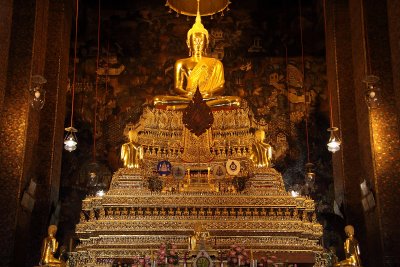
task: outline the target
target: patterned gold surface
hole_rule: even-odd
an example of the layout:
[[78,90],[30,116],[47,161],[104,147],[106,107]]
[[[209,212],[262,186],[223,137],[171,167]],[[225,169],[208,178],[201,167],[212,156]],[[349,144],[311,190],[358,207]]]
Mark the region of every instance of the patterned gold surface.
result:
[[[75,228],[81,242],[72,258],[75,263],[88,265],[97,263],[98,259],[131,257],[145,254],[149,251],[157,249],[162,242],[173,242],[183,252],[189,249],[189,239],[193,234],[197,225],[201,225],[209,233],[211,246],[215,250],[228,249],[230,245],[240,243],[256,251],[298,253],[318,253],[323,250],[318,241],[322,236],[322,226],[316,221],[314,201],[307,197],[293,197],[285,191],[281,174],[272,168],[266,167],[256,168],[249,159],[254,138],[249,129],[251,124],[248,110],[241,109],[214,111],[216,122],[199,144],[185,141],[189,132],[184,130],[181,120],[181,112],[147,108],[138,125],[127,125],[126,133],[132,128],[140,129],[139,142],[144,147],[144,156],[141,169],[120,169],[114,173],[109,191],[102,197],[90,196],[83,200],[80,222]],[[147,178],[155,175],[155,168],[159,160],[169,160],[172,165],[182,165],[186,171],[183,180],[175,180],[171,175],[158,177],[163,181],[164,185],[162,192],[152,192],[148,189]],[[218,164],[225,165],[227,159],[235,159],[241,162],[241,170],[239,175],[249,177],[245,190],[239,193],[231,186],[234,176],[227,175],[224,179],[217,179],[210,170]],[[205,145],[212,156],[212,160],[185,161],[185,150],[191,151],[195,145]],[[173,187],[178,190],[169,190]],[[194,152],[189,153],[195,157]]]

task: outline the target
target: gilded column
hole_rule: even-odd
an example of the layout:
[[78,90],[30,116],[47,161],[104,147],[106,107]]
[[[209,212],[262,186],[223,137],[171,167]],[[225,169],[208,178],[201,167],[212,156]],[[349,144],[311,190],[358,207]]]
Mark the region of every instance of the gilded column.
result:
[[63,147],[65,108],[68,74],[69,51],[71,23],[71,5],[70,1],[58,0],[49,0],[48,11],[48,22],[46,38],[47,45],[44,55],[44,77],[48,80],[45,85],[46,95],[46,102],[40,114],[38,142],[36,148],[34,175],[36,184],[35,203],[34,209],[31,216],[30,231],[30,249],[27,254],[26,266],[32,266],[38,263],[40,256],[41,241],[47,233],[47,226],[50,224],[58,224],[58,214],[54,213],[58,204],[59,196],[61,163]]
[[7,73],[8,59],[10,39],[11,28],[12,16],[12,6],[13,0],[2,0],[0,3],[0,62],[0,109],[1,109],[3,102],[5,90]]
[[36,6],[33,0],[26,1],[20,0],[15,0],[13,4],[13,10],[8,62],[7,76],[3,104],[0,113],[0,153],[0,182],[2,186],[0,190],[0,205],[1,209],[0,216],[0,235],[3,239],[0,245],[0,257],[2,260],[1,266],[11,266],[12,257],[16,236],[16,231],[18,223],[18,213],[22,212],[20,208],[20,202],[24,188],[25,188],[29,179],[28,175],[30,166],[32,146],[38,134],[32,132],[29,127],[29,120],[38,118],[30,112],[28,100],[28,92],[29,82],[32,71],[32,61],[35,25]]
[[[400,199],[398,193],[400,164],[398,107],[396,105],[396,92],[393,82],[397,81],[392,72],[397,66],[398,59],[395,53],[391,56],[390,37],[393,33],[389,33],[388,14],[392,14],[398,11],[389,11],[385,1],[345,0],[336,1],[330,0],[327,6],[328,18],[327,47],[328,85],[334,92],[336,118],[342,135],[343,146],[339,154],[333,156],[336,196],[338,200],[343,199],[346,223],[352,224],[356,227],[361,249],[363,266],[395,266],[400,262],[396,252],[400,250],[399,243],[400,233],[396,224],[396,219]],[[379,76],[381,81],[380,86],[382,94],[379,108],[369,110],[364,100],[366,87],[363,81],[370,73]],[[376,204],[362,205],[365,198],[360,189],[360,184],[365,178],[369,189],[373,194]],[[398,17],[391,23],[398,23]]]
[[[326,0],[326,18],[327,22],[326,43],[326,54],[328,85],[328,90],[332,95],[333,121],[333,126],[339,127],[341,135],[342,143],[341,149],[332,155],[332,160],[334,175],[335,199],[338,204],[344,211],[345,223],[356,225],[357,233],[364,232],[364,219],[360,200],[361,196],[359,184],[364,174],[360,157],[360,148],[358,140],[360,129],[357,116],[357,111],[356,106],[360,105],[355,94],[354,75],[355,75],[352,64],[353,56],[351,45],[352,37],[349,5],[347,0]],[[362,245],[365,243],[362,235],[358,234],[358,238]],[[343,246],[340,242],[337,246],[339,251],[343,252]]]
[[[394,72],[399,70],[399,53],[399,40],[396,45],[390,42],[392,38],[399,35],[399,16],[394,22],[392,15],[398,14],[399,10],[389,10],[396,7],[394,2],[363,0],[365,26],[365,34],[367,42],[367,70],[372,74],[379,76],[381,81],[380,85],[381,91],[380,106],[370,111],[370,122],[371,148],[373,163],[369,168],[371,176],[370,184],[375,197],[376,207],[365,214],[366,222],[377,221],[380,234],[380,242],[383,259],[381,263],[374,266],[400,266],[399,248],[400,230],[398,226],[398,220],[400,197],[399,191],[400,185],[400,133],[398,101],[399,72]],[[374,232],[375,225],[370,225],[368,230]]]

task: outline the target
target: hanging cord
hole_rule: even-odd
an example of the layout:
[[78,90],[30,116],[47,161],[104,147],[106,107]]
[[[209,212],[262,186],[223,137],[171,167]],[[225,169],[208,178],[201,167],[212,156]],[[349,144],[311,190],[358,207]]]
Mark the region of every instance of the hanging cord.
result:
[[106,61],[106,66],[107,66],[105,74],[105,95],[104,93],[105,99],[103,100],[107,101],[107,98],[106,100],[108,93],[108,84],[109,68],[109,47],[110,49],[109,40],[107,43]]
[[305,124],[306,143],[307,149],[307,162],[310,162],[310,154],[309,143],[308,122],[308,106],[306,98],[307,96],[307,89],[305,85],[305,74],[304,53],[303,34],[302,15],[302,11],[301,0],[298,1],[299,7],[299,20],[300,32],[301,52],[301,61],[302,59],[301,65],[302,63],[301,68],[303,79],[302,83],[304,96],[304,100]]
[[364,3],[362,1],[361,4],[361,15],[362,33],[364,41],[364,60],[366,61],[365,65],[365,76],[371,75],[372,74],[372,70],[370,54],[369,49],[368,30],[368,23],[366,18],[365,15]]
[[78,28],[79,8],[79,0],[76,0],[76,6],[75,25],[75,33],[74,50],[74,54],[73,73],[73,79],[71,91],[71,97],[72,95],[71,102],[71,113],[70,125],[71,129],[73,126],[74,106],[75,92],[76,76],[76,72],[77,52],[77,48]]
[[97,117],[98,97],[98,92],[99,76],[98,71],[99,73],[99,68],[100,48],[100,41],[101,11],[101,0],[99,0],[98,3],[98,22],[97,43],[97,49],[96,68],[96,72],[95,93],[95,100],[94,116],[93,137],[93,162],[97,161],[96,160],[96,139],[97,121]]
[[[329,86],[327,86],[329,97],[330,116],[330,126],[332,129],[333,125],[333,117],[332,98],[332,92]],[[324,24],[325,38],[326,40],[327,30],[327,21],[326,16],[327,18],[326,11],[326,0],[323,0]],[[335,59],[336,57],[336,34],[334,29],[334,45]],[[335,62],[336,68],[336,76],[337,74],[337,65]],[[337,82],[338,84],[338,81]]]

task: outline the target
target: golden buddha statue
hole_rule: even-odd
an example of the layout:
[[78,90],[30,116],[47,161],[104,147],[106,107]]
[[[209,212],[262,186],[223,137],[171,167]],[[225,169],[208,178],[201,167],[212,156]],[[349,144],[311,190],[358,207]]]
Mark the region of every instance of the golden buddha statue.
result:
[[143,211],[141,207],[139,207],[137,211],[137,215],[139,216],[143,216]]
[[189,49],[189,57],[177,60],[174,67],[174,85],[175,91],[180,95],[176,96],[156,96],[154,99],[154,105],[157,107],[165,107],[168,109],[182,109],[186,107],[191,100],[198,86],[203,98],[210,107],[229,106],[240,106],[240,98],[233,96],[221,96],[224,90],[224,71],[222,62],[215,58],[208,57],[204,56],[209,42],[209,35],[201,21],[201,17],[199,11],[199,0],[198,1],[197,14],[196,19],[194,24],[187,34],[187,45]]
[[352,266],[361,267],[360,252],[358,242],[354,237],[354,227],[351,225],[347,225],[344,229],[346,234],[348,237],[344,243],[344,247],[346,259],[335,264],[334,266]]
[[194,251],[195,250],[202,250],[206,249],[207,245],[208,245],[207,242],[210,238],[210,234],[201,223],[197,222],[194,227],[194,233],[189,239],[189,246],[190,250]]
[[48,228],[48,236],[43,240],[41,253],[41,257],[39,265],[46,266],[65,266],[65,263],[61,260],[54,257],[54,255],[57,251],[58,247],[58,243],[55,237],[55,235],[57,231],[57,226],[55,225],[50,225]]
[[137,143],[138,139],[138,135],[137,131],[133,130],[130,130],[128,134],[130,142],[123,144],[121,148],[121,160],[123,161],[124,167],[131,168],[138,168],[140,162],[143,158],[143,150],[140,144]]
[[264,130],[256,130],[255,135],[255,141],[252,147],[252,151],[250,157],[251,161],[252,160],[256,167],[269,167],[271,163],[272,155],[272,147],[268,144],[264,142],[265,137],[265,133]]

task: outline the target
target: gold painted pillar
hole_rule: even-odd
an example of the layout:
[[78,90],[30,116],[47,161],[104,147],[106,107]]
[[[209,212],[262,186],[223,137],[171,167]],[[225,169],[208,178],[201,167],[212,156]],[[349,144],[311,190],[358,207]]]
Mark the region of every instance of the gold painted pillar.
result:
[[12,6],[13,0],[2,0],[0,3],[0,62],[0,109],[2,108],[5,90],[7,73],[8,58],[10,39],[11,26],[12,18]]
[[[1,266],[32,266],[37,264],[40,251],[40,242],[45,235],[53,203],[58,201],[58,196],[63,134],[63,125],[65,113],[65,96],[66,92],[70,26],[70,18],[66,19],[64,5],[66,1],[32,0],[13,0],[12,5],[12,14],[10,30],[9,46],[3,102],[0,106],[0,178],[0,226],[0,235],[2,239],[0,250]],[[47,92],[45,105],[41,111],[34,110],[30,107],[28,89],[30,85],[30,77],[37,74],[44,76],[48,81],[45,87]],[[36,187],[30,194],[28,199],[24,198],[27,194],[30,181],[35,181]]]
[[[30,239],[29,246],[32,250],[28,251],[26,261],[28,267],[38,263],[40,256],[40,250],[43,237],[47,235],[47,226],[50,224],[58,224],[58,214],[54,213],[57,209],[59,196],[61,164],[63,149],[65,110],[68,75],[70,38],[72,18],[72,6],[71,1],[65,0],[49,0],[48,9],[48,21],[46,38],[47,46],[44,55],[44,77],[48,80],[45,85],[46,95],[46,102],[40,113],[39,130],[38,140],[34,157],[35,159],[34,176],[36,184],[35,205],[31,217],[29,232]],[[60,245],[65,245],[60,239]]]
[[[372,74],[379,76],[381,80],[380,86],[382,93],[380,100],[380,107],[370,112],[370,123],[371,147],[373,162],[371,169],[371,183],[377,205],[375,209],[365,214],[367,223],[378,220],[378,227],[380,231],[381,249],[383,253],[383,261],[379,266],[400,266],[400,229],[398,225],[398,217],[400,210],[400,196],[399,192],[400,186],[400,126],[398,102],[399,84],[399,72],[392,72],[399,69],[399,53],[390,53],[399,51],[400,44],[397,38],[397,44],[391,43],[392,34],[399,37],[400,18],[392,19],[390,28],[388,12],[395,12],[399,13],[399,9],[391,11],[390,8],[396,8],[393,3],[389,6],[387,1],[380,1],[364,0],[364,19],[367,24],[366,35],[368,41],[367,62]],[[374,231],[375,224],[371,224],[368,229]],[[389,32],[396,26],[397,31]],[[397,8],[400,5],[397,0]]]
[[33,50],[36,8],[35,1],[31,0],[26,1],[20,0],[14,0],[12,10],[13,9],[10,41],[9,44],[7,74],[2,108],[0,112],[0,181],[1,185],[0,192],[0,231],[0,235],[3,240],[0,245],[0,257],[3,261],[3,266],[12,266],[12,261],[14,246],[16,243],[16,232],[18,221],[18,213],[21,212],[20,207],[20,202],[22,198],[22,193],[28,183],[32,156],[32,148],[38,133],[29,128],[29,120],[37,121],[37,115],[30,111],[28,100],[28,95],[29,79],[31,75],[33,65],[32,54]]
[[[398,83],[393,72],[396,68],[395,62],[399,62],[398,54],[391,54],[390,37],[393,41],[393,32],[389,32],[388,15],[399,11],[389,11],[385,1],[355,0],[327,0],[327,12],[328,28],[326,37],[327,55],[328,87],[332,90],[334,98],[335,124],[340,128],[343,145],[341,151],[333,156],[336,199],[343,204],[347,223],[355,225],[356,235],[360,242],[361,253],[364,266],[396,266],[400,264],[398,255],[400,234],[396,219],[399,210],[400,160],[399,140],[400,136],[398,104]],[[382,93],[380,100],[380,107],[369,111],[364,100],[366,86],[362,81],[369,73],[379,76],[381,80],[380,86]],[[376,206],[368,209],[363,209],[360,184],[365,178],[375,199]],[[399,16],[392,18],[392,28],[398,26]],[[389,1],[392,6],[397,4]]]
[[[326,0],[326,19],[327,23],[326,42],[326,57],[328,84],[328,88],[332,95],[333,117],[333,126],[339,127],[341,135],[342,143],[341,150],[332,154],[332,158],[335,192],[335,200],[344,210],[346,223],[355,225],[357,236],[362,245],[366,243],[363,237],[365,232],[364,225],[364,219],[360,200],[361,194],[359,185],[364,173],[361,160],[359,156],[361,149],[359,145],[359,132],[362,131],[362,127],[359,123],[360,121],[357,117],[357,106],[365,108],[364,103],[360,102],[355,93],[354,75],[355,75],[352,63],[353,59],[353,52],[351,47],[352,37],[349,5],[348,0]],[[338,250],[343,253],[343,245],[338,243]]]

